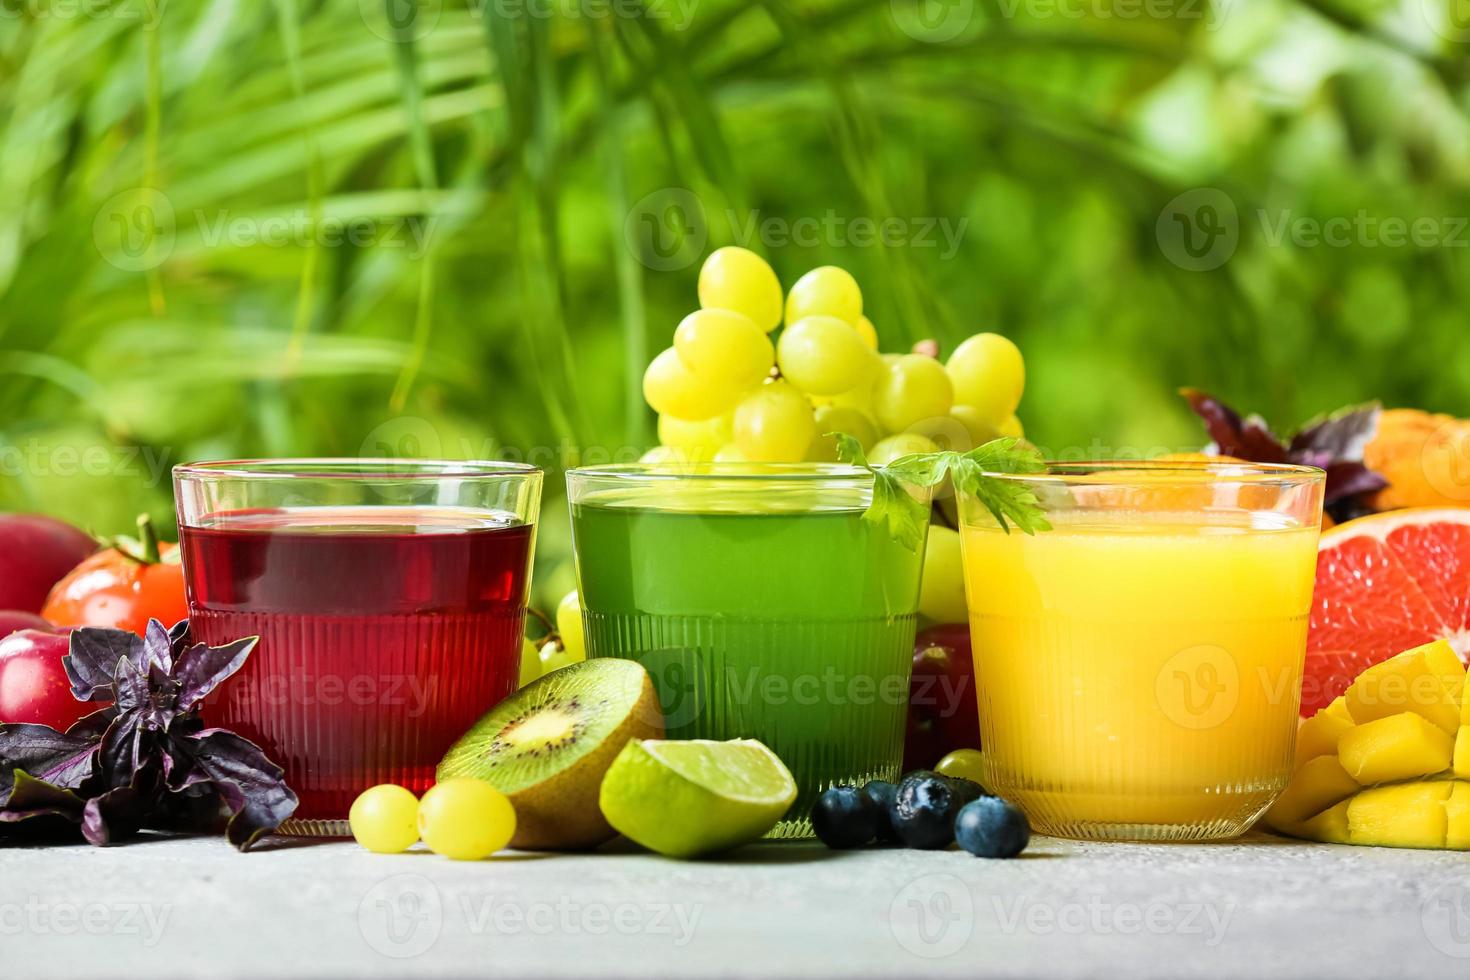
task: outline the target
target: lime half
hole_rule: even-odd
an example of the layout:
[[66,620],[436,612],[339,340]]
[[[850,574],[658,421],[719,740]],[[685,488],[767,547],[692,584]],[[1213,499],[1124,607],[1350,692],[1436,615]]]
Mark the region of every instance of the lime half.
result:
[[767,746],[756,740],[708,741],[633,740],[627,743],[606,774],[600,790],[600,808],[614,829],[646,848],[671,857],[692,857],[726,850],[760,838],[783,817],[798,793],[791,772]]

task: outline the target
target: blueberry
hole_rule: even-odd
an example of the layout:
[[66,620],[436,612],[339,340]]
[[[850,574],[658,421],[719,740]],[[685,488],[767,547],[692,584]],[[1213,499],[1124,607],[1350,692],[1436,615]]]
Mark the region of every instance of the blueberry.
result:
[[822,793],[811,812],[811,823],[818,838],[830,848],[844,849],[862,846],[870,842],[876,833],[878,812],[877,807],[864,791],[850,785],[831,788]]
[[897,792],[897,786],[891,782],[880,780],[871,780],[862,787],[862,791],[875,806],[875,826],[877,841],[884,843],[898,843],[899,839],[893,827],[891,819],[892,808]]
[[944,776],[955,790],[961,807],[988,794],[980,784],[967,778],[949,775]]
[[1029,843],[1030,829],[1028,820],[1018,808],[1004,799],[987,796],[963,806],[955,822],[955,839],[960,846],[976,856],[995,858],[1011,858],[1021,853]]
[[891,812],[892,823],[900,841],[911,849],[942,849],[954,841],[954,822],[961,803],[959,795],[949,780],[931,772],[917,772],[905,777],[899,785]]

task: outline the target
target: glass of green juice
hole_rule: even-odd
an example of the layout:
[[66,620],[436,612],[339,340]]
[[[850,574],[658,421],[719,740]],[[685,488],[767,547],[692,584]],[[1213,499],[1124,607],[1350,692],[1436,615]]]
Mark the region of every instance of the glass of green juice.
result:
[[895,539],[885,523],[864,518],[873,494],[873,477],[866,469],[832,464],[736,464],[673,467],[635,464],[573,469],[567,478],[588,656],[635,659],[648,669],[660,694],[669,739],[760,739],[789,766],[799,787],[798,799],[770,837],[811,837],[808,815],[815,798],[828,787],[896,777],[900,770],[924,544],[911,548]]

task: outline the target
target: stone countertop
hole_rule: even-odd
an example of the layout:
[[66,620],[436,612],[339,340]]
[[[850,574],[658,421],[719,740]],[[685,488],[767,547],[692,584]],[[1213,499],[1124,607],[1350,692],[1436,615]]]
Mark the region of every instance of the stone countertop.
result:
[[1038,837],[1022,860],[987,862],[956,851],[870,850],[836,853],[814,843],[762,844],[717,861],[677,862],[617,847],[580,855],[507,854],[481,863],[458,864],[424,852],[389,857],[367,854],[351,843],[275,839],[242,856],[217,839],[155,839],[106,850],[84,846],[0,848],[0,943],[9,975],[17,978],[134,976],[165,977],[609,976],[650,977],[762,976],[1151,977],[1470,977],[1470,854],[1316,845],[1260,836],[1214,845],[1090,844]]

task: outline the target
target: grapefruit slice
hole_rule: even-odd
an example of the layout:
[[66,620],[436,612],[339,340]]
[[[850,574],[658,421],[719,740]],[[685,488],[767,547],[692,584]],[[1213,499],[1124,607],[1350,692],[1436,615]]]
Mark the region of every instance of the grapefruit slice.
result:
[[1331,703],[1362,670],[1405,650],[1443,637],[1449,640],[1463,660],[1470,652],[1470,508],[1418,508],[1381,513],[1350,521],[1323,533],[1320,543],[1300,712],[1307,717]]

